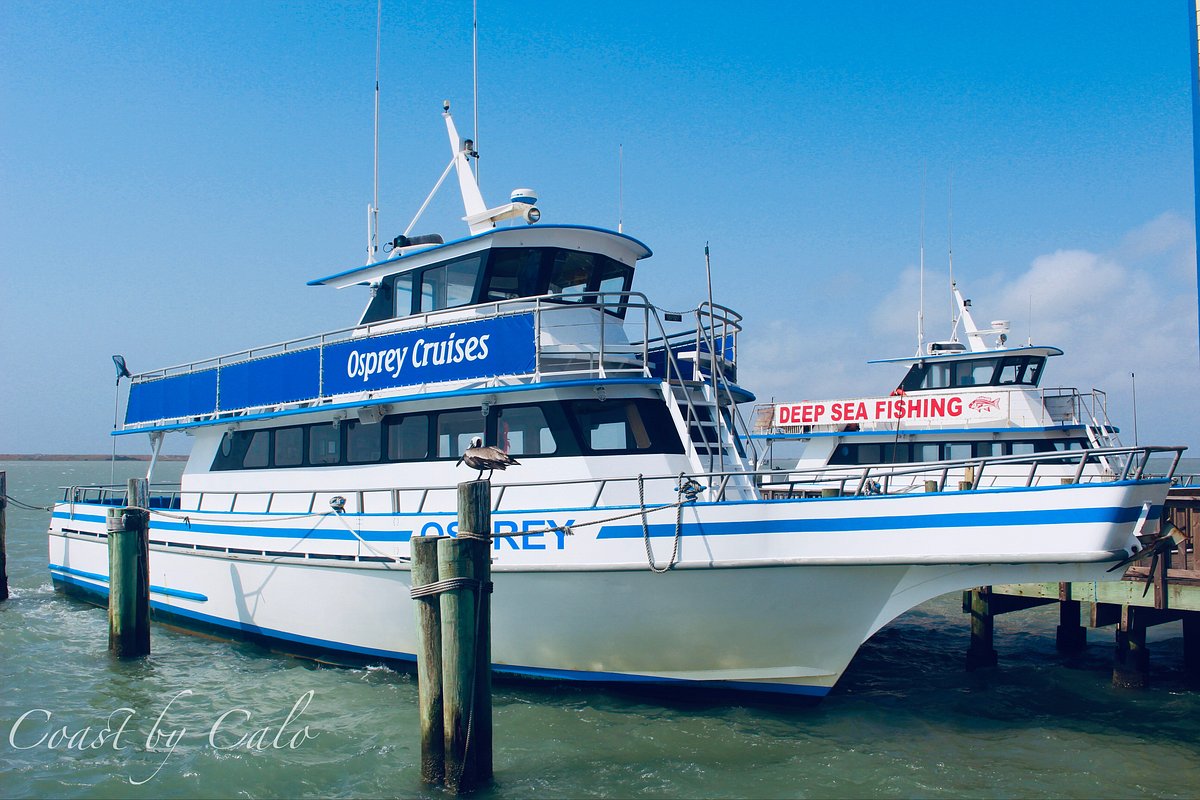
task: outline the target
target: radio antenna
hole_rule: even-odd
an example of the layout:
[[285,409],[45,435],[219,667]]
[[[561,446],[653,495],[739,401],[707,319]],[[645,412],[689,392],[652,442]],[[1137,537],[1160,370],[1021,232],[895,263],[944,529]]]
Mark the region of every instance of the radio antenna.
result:
[[[478,84],[478,0],[473,0],[473,24],[472,28],[473,40],[473,106],[474,150],[478,154],[479,149],[478,145],[479,141]],[[476,183],[479,184],[479,160],[476,154],[474,160],[474,170]]]
[[927,167],[923,162],[921,206],[920,238],[919,295],[918,328],[918,346],[917,355],[921,356],[924,352],[924,289],[925,267],[924,256],[926,200],[926,189]]
[[619,144],[618,149],[618,222],[618,233],[623,233],[623,144]]
[[952,172],[948,181],[948,265],[950,282],[951,318],[952,327],[951,334],[951,341],[958,341],[957,330],[960,317],[956,294],[956,287],[953,270],[953,222],[952,199]]
[[368,229],[367,264],[373,263],[377,256],[378,250],[378,214],[379,192],[379,117],[380,83],[381,28],[382,10],[382,0],[377,0],[377,26],[374,101],[373,151],[374,155],[373,172],[373,200],[368,209]]

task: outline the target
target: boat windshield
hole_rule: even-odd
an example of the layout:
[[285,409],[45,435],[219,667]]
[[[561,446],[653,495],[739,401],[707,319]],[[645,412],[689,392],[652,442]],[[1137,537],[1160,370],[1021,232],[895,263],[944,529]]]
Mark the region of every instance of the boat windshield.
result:
[[901,388],[906,392],[937,389],[968,388],[987,386],[1013,386],[1017,385],[1035,387],[1039,384],[1045,360],[1044,356],[1020,356],[991,357],[941,362],[922,362],[913,365],[901,384]]
[[[384,277],[362,319],[362,324],[465,305],[555,294],[561,302],[591,303],[604,302],[608,313],[624,318],[626,297],[612,295],[630,291],[633,275],[633,267],[605,255],[553,247],[521,247],[517,248],[498,248]],[[607,293],[605,297],[597,297],[597,292]]]

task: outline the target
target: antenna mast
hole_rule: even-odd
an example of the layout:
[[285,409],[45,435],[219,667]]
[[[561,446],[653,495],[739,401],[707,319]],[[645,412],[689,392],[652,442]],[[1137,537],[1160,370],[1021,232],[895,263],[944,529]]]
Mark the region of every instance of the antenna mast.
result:
[[923,163],[920,235],[919,306],[918,319],[918,345],[917,356],[924,354],[924,280],[925,274],[924,253],[925,231],[926,193],[926,180],[927,170]]
[[373,175],[373,200],[368,210],[368,234],[367,257],[366,263],[370,264],[375,260],[378,252],[378,207],[379,185],[379,119],[381,34],[382,0],[377,0],[377,28],[374,101],[374,134],[373,150],[374,154]]
[[[478,122],[479,117],[478,110],[478,17],[477,12],[478,0],[473,0],[473,109],[474,117],[473,121],[475,152],[477,153],[479,140],[478,131],[479,127]],[[479,181],[479,161],[476,154],[474,161],[474,172],[477,185]]]
[[618,233],[623,233],[623,144],[619,144],[618,151],[618,170],[619,174],[618,189]]
[[952,172],[948,184],[948,263],[951,295],[950,293],[952,314],[951,319],[952,328],[951,333],[951,341],[958,341],[957,330],[960,317],[956,293],[956,285],[953,272],[953,247],[952,243],[953,233],[952,192]]

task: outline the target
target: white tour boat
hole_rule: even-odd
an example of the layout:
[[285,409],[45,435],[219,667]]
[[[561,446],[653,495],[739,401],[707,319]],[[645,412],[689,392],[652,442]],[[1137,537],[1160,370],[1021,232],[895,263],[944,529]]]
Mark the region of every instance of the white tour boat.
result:
[[[455,484],[477,474],[456,463],[476,436],[521,462],[493,477],[493,661],[497,674],[571,680],[737,689],[815,697],[827,694],[864,640],[905,610],[945,592],[991,583],[1094,580],[1135,550],[1163,505],[1169,481],[1140,474],[1148,454],[1182,448],[1080,450],[1080,458],[1121,458],[1124,470],[1075,483],[915,493],[872,493],[850,484],[838,497],[807,497],[802,484],[763,493],[756,443],[738,407],[755,399],[736,382],[740,315],[711,301],[685,313],[665,311],[631,288],[636,266],[652,252],[634,237],[593,227],[541,224],[533,192],[518,189],[509,203],[488,209],[470,172],[471,143],[461,144],[448,110],[445,118],[470,230],[464,238],[397,237],[390,258],[312,281],[329,287],[369,286],[370,298],[360,323],[343,330],[133,376],[119,435],[149,433],[156,454],[166,431],[185,431],[195,440],[179,486],[152,487],[149,560],[152,611],[160,620],[333,661],[412,662],[415,640],[408,555],[411,537],[456,533]],[[105,509],[127,501],[118,487],[69,487],[53,511],[49,533],[49,568],[56,587],[103,601],[108,591]],[[1021,463],[1036,476],[1047,456],[1035,452]]]
[[[1127,469],[1128,453],[1095,453],[1081,460],[1081,451],[1120,448],[1119,431],[1108,419],[1106,393],[1095,388],[1086,393],[1072,387],[1046,388],[1043,380],[1048,360],[1064,354],[1058,347],[1008,344],[1009,322],[1000,320],[981,330],[971,316],[971,303],[952,282],[952,292],[957,310],[949,340],[919,345],[918,355],[868,362],[907,368],[888,395],[759,404],[754,410],[754,438],[765,446],[764,464],[778,472],[763,483],[787,486],[800,479],[813,491],[822,486],[840,489],[866,478],[866,486],[893,491],[921,491],[930,480],[940,489],[968,482],[977,487],[1028,486],[1112,477]],[[1033,474],[1022,460],[1003,457],[1063,453],[1060,459],[1044,459]],[[967,342],[958,340],[961,325]]]

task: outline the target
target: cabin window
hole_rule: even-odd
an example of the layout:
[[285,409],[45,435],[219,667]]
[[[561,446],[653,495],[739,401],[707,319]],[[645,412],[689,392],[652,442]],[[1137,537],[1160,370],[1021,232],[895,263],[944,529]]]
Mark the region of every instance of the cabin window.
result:
[[299,466],[303,464],[304,454],[304,427],[292,427],[279,429],[274,432],[274,466],[281,467]]
[[936,443],[915,443],[911,445],[912,453],[912,460],[916,462],[930,462],[940,460],[940,446]]
[[332,422],[310,426],[309,431],[309,465],[328,465],[337,464],[340,460],[340,434],[338,428]]
[[955,385],[964,387],[975,386],[991,386],[997,363],[996,359],[985,359],[961,362],[958,365],[958,379]]
[[953,442],[945,444],[943,460],[952,460],[969,459],[972,455],[972,446],[970,442]]
[[437,415],[437,436],[438,458],[458,458],[471,444],[472,438],[479,437],[485,441],[485,419],[477,409],[466,411],[442,413]]
[[344,424],[346,431],[346,452],[347,462],[352,464],[378,462],[382,456],[381,437],[382,424],[378,423],[363,423],[356,420],[352,420]]
[[267,467],[270,453],[270,432],[266,430],[259,430],[252,433],[243,461],[244,468],[251,469]]
[[1013,442],[1011,445],[1011,455],[1029,455],[1035,453],[1035,446],[1033,442]]
[[483,258],[483,254],[476,254],[450,263],[425,270],[422,274],[421,283],[420,311],[425,312],[467,305],[474,301],[475,289]]
[[522,297],[536,296],[545,293],[541,286],[541,266],[544,250],[528,248],[498,248],[493,251],[490,264],[486,287],[482,296],[482,301],[499,301]]
[[405,316],[413,313],[413,301],[415,276],[413,272],[396,275],[393,280],[393,303],[395,316]]
[[583,435],[583,444],[587,450],[595,452],[648,450],[651,446],[651,440],[646,423],[639,412],[638,405],[631,401],[611,400],[607,401],[589,400],[570,403],[572,413]]
[[953,364],[930,364],[928,369],[923,386],[921,388],[931,389],[946,388],[950,388],[952,382]]
[[597,288],[604,296],[597,299],[608,306],[620,305],[620,309],[608,312],[623,318],[625,310],[624,306],[630,301],[627,294],[616,294],[627,292],[631,286],[633,271],[629,266],[609,258],[601,258]]
[[537,406],[517,406],[513,407],[501,407],[497,412],[497,446],[514,456],[537,455],[550,455],[556,452],[557,446],[552,430],[541,408]]
[[551,269],[547,293],[561,295],[565,298],[578,302],[586,290],[591,278],[594,256],[589,253],[559,250],[556,254]]
[[998,441],[990,441],[986,442],[976,442],[974,446],[974,455],[980,457],[999,456],[1004,454],[1004,450],[1003,443]]
[[387,461],[409,461],[426,459],[429,454],[429,419],[425,414],[398,417],[390,417],[385,420],[387,432]]
[[1045,358],[1028,356],[1005,357],[1002,361],[997,383],[1001,385],[1023,385],[1036,386],[1039,382],[1041,370],[1045,362]]
[[311,467],[458,459],[476,435],[486,442],[496,442],[515,456],[526,457],[629,454],[633,453],[684,453],[683,445],[667,410],[659,399],[635,399],[585,400],[494,406],[488,417],[481,416],[478,405],[451,411],[389,415],[380,423],[363,423],[357,420],[225,433],[211,467],[213,471],[307,466]]

